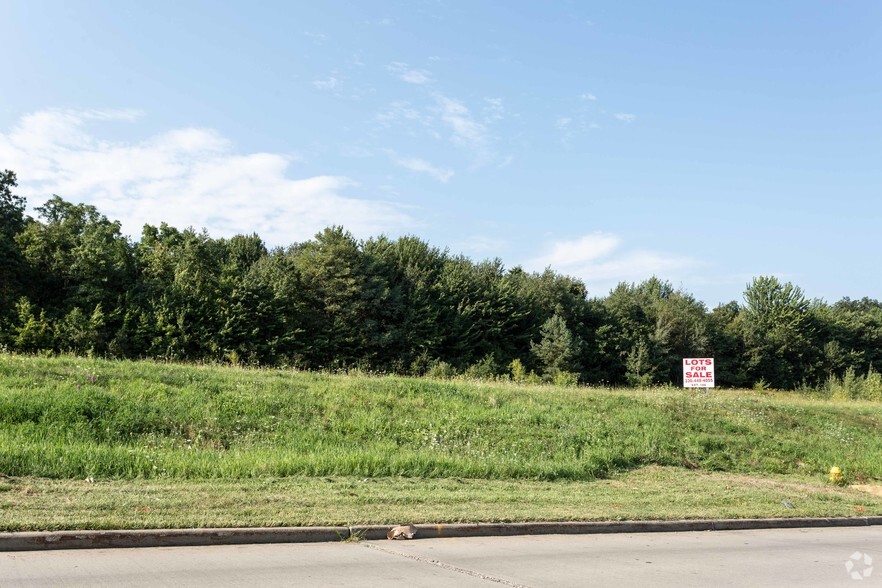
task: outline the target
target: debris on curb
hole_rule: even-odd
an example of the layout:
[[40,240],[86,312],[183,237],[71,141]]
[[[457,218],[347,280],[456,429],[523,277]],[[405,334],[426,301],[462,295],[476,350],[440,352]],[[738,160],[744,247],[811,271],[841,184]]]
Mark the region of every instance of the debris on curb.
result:
[[417,528],[413,525],[399,525],[390,529],[387,534],[387,539],[393,540],[412,539],[417,535]]

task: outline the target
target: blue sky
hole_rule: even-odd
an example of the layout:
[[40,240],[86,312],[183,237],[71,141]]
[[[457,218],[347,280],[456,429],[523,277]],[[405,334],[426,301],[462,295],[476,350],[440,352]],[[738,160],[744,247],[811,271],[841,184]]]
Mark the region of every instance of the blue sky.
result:
[[70,200],[94,204],[137,239],[143,223],[204,227],[215,237],[256,231],[273,246],[305,240],[326,225],[341,223],[357,236],[413,234],[476,259],[494,257],[535,271],[547,266],[584,279],[591,295],[604,295],[619,281],[639,281],[656,273],[711,305],[740,298],[752,275],[773,274],[802,286],[808,295],[834,301],[844,296],[882,298],[879,234],[882,211],[882,4],[874,1],[708,2],[341,2],[62,2],[1,0],[0,49],[5,70],[0,88],[0,166],[18,172],[21,192],[35,206],[56,193]]

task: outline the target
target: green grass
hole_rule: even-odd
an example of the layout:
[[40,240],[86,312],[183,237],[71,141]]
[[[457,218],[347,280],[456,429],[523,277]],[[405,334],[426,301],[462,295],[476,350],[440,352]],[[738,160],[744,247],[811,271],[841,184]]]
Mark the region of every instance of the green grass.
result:
[[718,390],[706,395],[672,388],[647,391],[541,387],[390,377],[348,376],[285,371],[71,358],[37,358],[4,354],[0,356],[0,474],[46,478],[116,480],[148,479],[195,480],[337,476],[591,481],[650,465],[737,473],[794,474],[820,480],[832,464],[841,467],[850,481],[882,480],[882,407],[879,403],[820,399],[781,393]]
[[[770,475],[761,479],[746,475],[649,466],[595,481],[480,480],[460,478],[395,478],[319,477],[259,478],[235,480],[100,480],[93,482],[39,478],[0,478],[0,531],[76,529],[167,528],[382,524],[565,520],[647,520],[713,518],[751,518],[809,516],[838,517],[878,515],[882,512],[882,497],[822,483],[812,477]],[[794,508],[784,507],[783,500],[793,504]]]

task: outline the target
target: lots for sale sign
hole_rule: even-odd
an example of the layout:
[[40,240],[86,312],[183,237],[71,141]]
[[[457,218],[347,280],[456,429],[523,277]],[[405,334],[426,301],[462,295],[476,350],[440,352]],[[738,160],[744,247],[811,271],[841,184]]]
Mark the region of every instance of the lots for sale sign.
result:
[[714,358],[683,358],[683,386],[687,388],[714,388]]

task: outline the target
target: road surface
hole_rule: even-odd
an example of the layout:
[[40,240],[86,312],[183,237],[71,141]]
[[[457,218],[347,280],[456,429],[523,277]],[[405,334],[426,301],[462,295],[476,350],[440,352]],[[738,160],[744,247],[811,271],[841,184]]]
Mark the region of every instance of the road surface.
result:
[[428,586],[527,586],[531,587],[574,586],[794,586],[882,586],[882,527],[792,529],[749,531],[541,536],[238,546],[80,550],[0,553],[0,587],[34,586],[117,587],[140,586],[225,586],[255,588],[267,586]]

